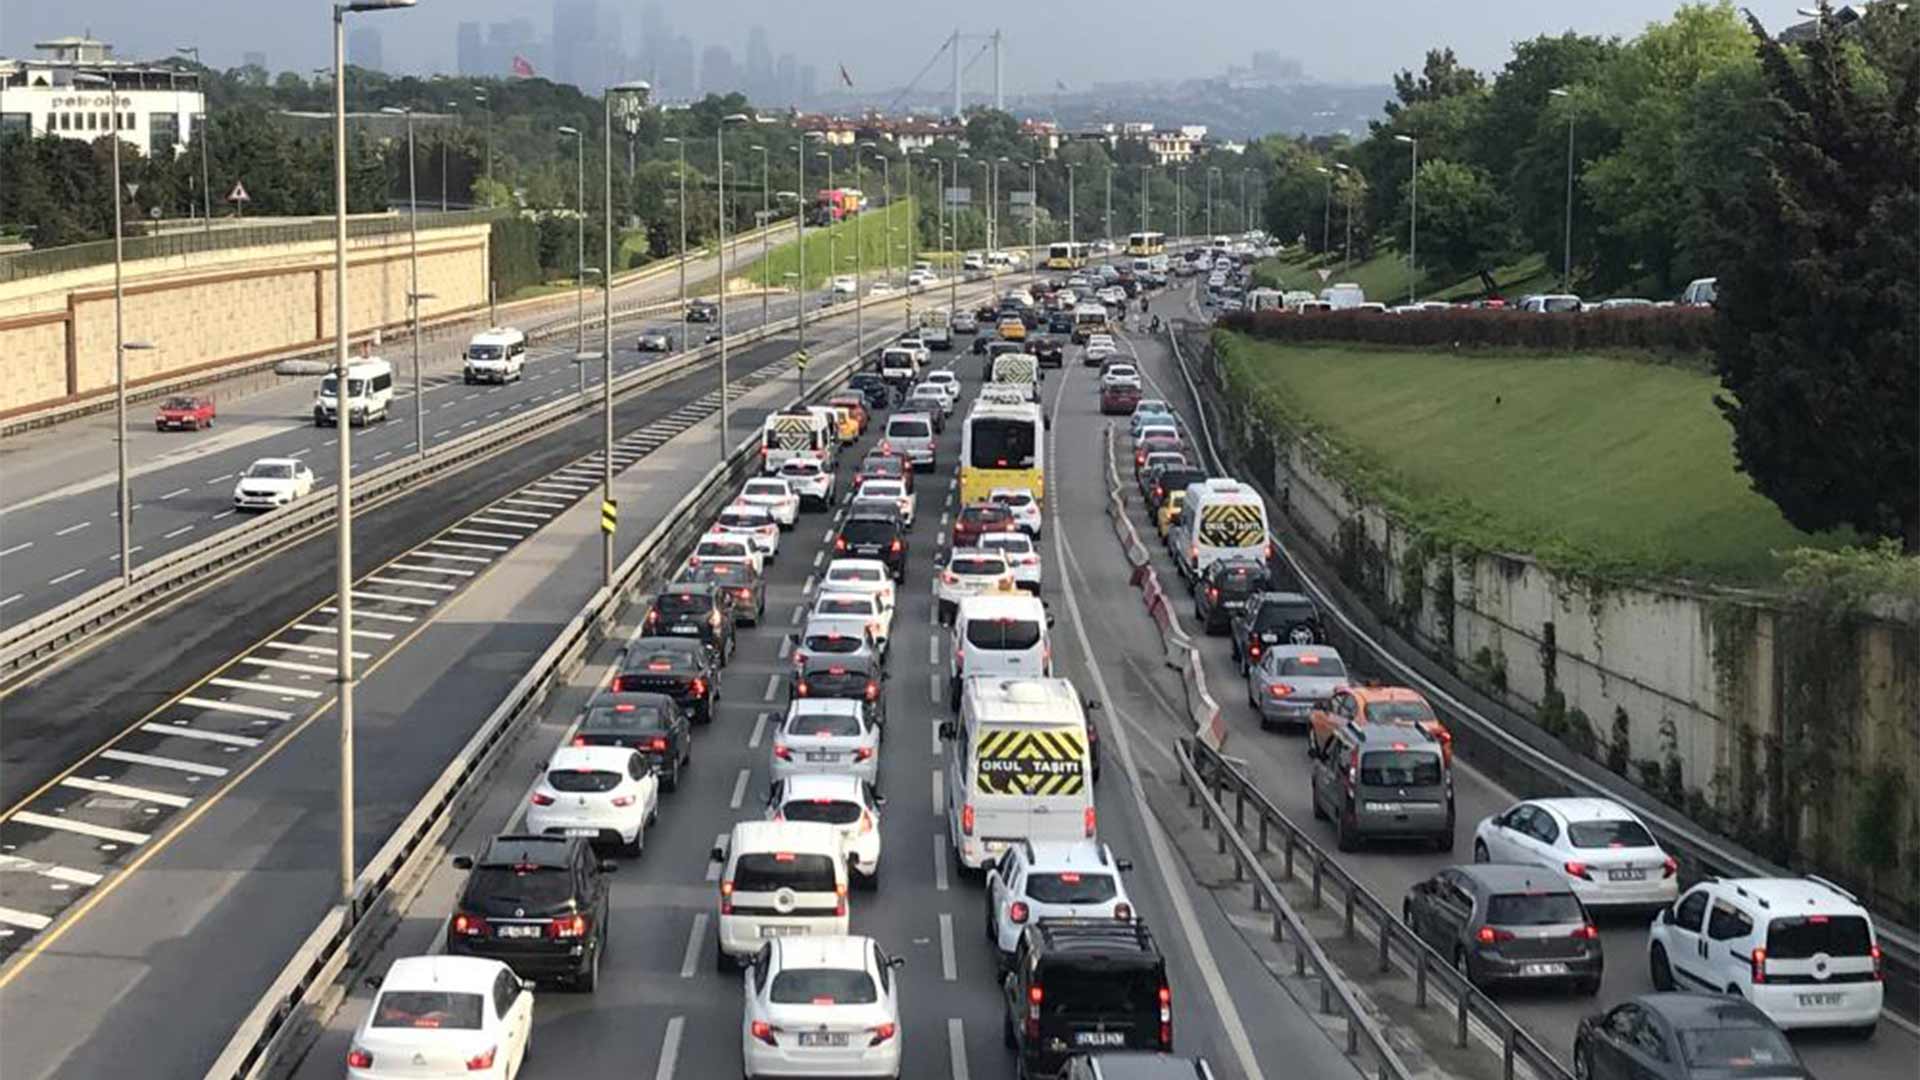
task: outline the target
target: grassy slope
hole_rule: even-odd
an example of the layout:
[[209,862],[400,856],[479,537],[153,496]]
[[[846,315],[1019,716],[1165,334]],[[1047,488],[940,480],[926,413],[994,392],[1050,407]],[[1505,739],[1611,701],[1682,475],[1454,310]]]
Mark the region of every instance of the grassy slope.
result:
[[1458,356],[1340,346],[1288,347],[1229,336],[1228,355],[1280,398],[1279,407],[1323,432],[1344,454],[1362,482],[1431,530],[1490,549],[1532,552],[1564,565],[1633,573],[1671,573],[1736,582],[1767,583],[1778,579],[1779,567],[1769,552],[1801,546],[1838,547],[1853,537],[1797,531],[1735,471],[1727,426],[1711,402],[1718,384],[1710,377],[1669,367],[1598,358],[1547,358],[1514,354]]
[[[856,242],[867,272],[872,273],[886,267],[886,208],[876,208],[825,229],[809,229],[806,244],[806,287],[819,288],[835,273],[851,274],[855,265],[848,257],[856,254]],[[729,276],[782,287],[788,284],[782,274],[799,271],[800,244],[792,241],[773,247],[763,265],[758,256],[729,272]],[[904,199],[898,202],[893,212],[895,244],[904,244],[909,221],[913,220],[914,204]],[[903,284],[908,263],[903,249],[896,249],[893,258],[896,284]],[[937,262],[943,261],[932,254],[921,252],[916,244],[914,258]],[[830,267],[830,244],[832,256],[840,262],[838,270]]]
[[[1286,255],[1259,263],[1254,270],[1261,283],[1283,288],[1316,291],[1323,287],[1318,269],[1333,271],[1326,283],[1353,282],[1361,286],[1369,299],[1393,305],[1406,302],[1408,273],[1403,253],[1389,245],[1381,245],[1373,258],[1344,269],[1337,254],[1325,260],[1295,250]],[[1542,256],[1533,256],[1515,264],[1494,269],[1493,273],[1504,294],[1513,299],[1525,293],[1553,289],[1558,277],[1548,270]],[[1428,274],[1419,288],[1420,299],[1459,300],[1477,298],[1483,290],[1477,276],[1458,281],[1442,280]]]

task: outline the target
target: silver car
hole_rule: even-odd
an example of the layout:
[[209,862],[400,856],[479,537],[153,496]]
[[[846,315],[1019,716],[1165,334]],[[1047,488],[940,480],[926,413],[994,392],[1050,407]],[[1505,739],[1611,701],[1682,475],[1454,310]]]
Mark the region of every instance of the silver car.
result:
[[1331,646],[1314,644],[1280,644],[1272,647],[1247,673],[1248,704],[1259,714],[1262,730],[1289,725],[1303,731],[1309,727],[1310,715],[1315,703],[1329,697],[1349,681],[1349,674],[1340,653]]
[[790,702],[786,716],[772,736],[770,764],[772,779],[781,780],[800,774],[825,773],[850,775],[871,784],[877,780],[880,737],[878,728],[866,719],[862,702],[848,699],[802,698]]
[[815,656],[831,656],[847,658],[884,658],[878,643],[869,629],[865,617],[816,617],[809,619],[797,639],[791,657],[790,684]]

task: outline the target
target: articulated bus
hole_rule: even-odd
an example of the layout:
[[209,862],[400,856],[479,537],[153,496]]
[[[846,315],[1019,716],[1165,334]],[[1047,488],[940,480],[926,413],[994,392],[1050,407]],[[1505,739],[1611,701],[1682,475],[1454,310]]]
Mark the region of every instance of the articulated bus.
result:
[[1086,268],[1088,261],[1089,244],[1082,242],[1058,242],[1050,244],[1046,267],[1055,270],[1072,270]]
[[1128,254],[1134,256],[1149,256],[1163,254],[1165,249],[1165,238],[1162,232],[1137,232],[1129,235],[1127,249]]
[[1030,491],[1036,501],[1044,502],[1044,420],[1038,404],[1006,402],[978,402],[968,414],[962,434],[960,465],[960,494],[963,505],[986,500],[995,488],[1018,488]]

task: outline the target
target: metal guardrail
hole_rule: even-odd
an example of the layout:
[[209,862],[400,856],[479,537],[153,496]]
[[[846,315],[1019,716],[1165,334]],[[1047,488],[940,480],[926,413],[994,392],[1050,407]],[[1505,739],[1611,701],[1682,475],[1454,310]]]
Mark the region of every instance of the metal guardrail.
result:
[[[1396,957],[1408,966],[1415,981],[1415,1005],[1425,1009],[1432,986],[1454,999],[1454,1045],[1468,1047],[1470,1022],[1477,1018],[1500,1043],[1503,1080],[1516,1080],[1519,1064],[1545,1080],[1571,1080],[1571,1074],[1530,1034],[1398,918],[1396,914],[1274,806],[1270,799],[1237,767],[1202,742],[1183,740],[1177,748],[1182,784],[1189,789],[1189,805],[1202,809],[1202,826],[1216,831],[1218,852],[1235,856],[1235,882],[1252,879],[1254,909],[1272,911],[1274,941],[1285,941],[1283,926],[1294,934],[1296,976],[1312,965],[1322,981],[1322,1012],[1331,1012],[1328,984],[1346,994],[1345,981],[1328,975],[1333,968],[1265,869],[1260,857],[1272,854],[1276,829],[1282,844],[1283,876],[1294,880],[1298,860],[1304,856],[1310,863],[1313,907],[1322,907],[1330,885],[1342,909],[1344,937],[1354,938],[1361,920],[1372,926],[1378,943],[1377,971],[1389,972]],[[1349,1020],[1348,1053],[1354,1052],[1355,1006],[1342,999],[1340,1010]],[[1254,812],[1258,838],[1251,843],[1243,836],[1249,807]],[[1230,824],[1222,803],[1223,791],[1235,800]],[[1370,1027],[1369,1042],[1380,1037]],[[1390,1075],[1383,1061],[1381,1077]]]
[[[1676,816],[1670,808],[1649,802],[1627,784],[1608,784],[1531,745],[1426,676],[1362,628],[1275,534],[1269,533],[1277,550],[1323,610],[1329,612],[1345,632],[1408,684],[1421,690],[1455,727],[1472,736],[1460,749],[1485,767],[1491,758],[1503,775],[1525,775],[1536,781],[1535,793],[1555,789],[1578,795],[1610,798],[1625,803],[1652,828],[1664,848],[1679,859],[1691,877],[1790,877],[1792,872],[1744,851]],[[1876,934],[1892,980],[1895,974],[1909,990],[1920,982],[1920,937],[1911,929],[1876,918]],[[1202,441],[1217,470],[1225,473],[1225,461],[1215,440],[1205,403],[1171,324],[1166,331],[1179,371],[1197,410]]]

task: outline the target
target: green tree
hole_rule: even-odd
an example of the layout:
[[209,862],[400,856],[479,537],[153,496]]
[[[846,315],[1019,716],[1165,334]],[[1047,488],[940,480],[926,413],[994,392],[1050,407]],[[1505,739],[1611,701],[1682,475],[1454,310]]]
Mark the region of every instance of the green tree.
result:
[[[1795,526],[1812,531],[1849,525],[1865,534],[1896,538],[1913,554],[1920,545],[1920,379],[1920,285],[1913,270],[1920,262],[1920,190],[1914,183],[1914,162],[1920,159],[1920,67],[1909,47],[1894,68],[1879,67],[1838,34],[1820,35],[1797,51],[1770,38],[1755,20],[1750,26],[1760,57],[1770,124],[1758,145],[1765,167],[1725,210],[1726,249],[1734,256],[1720,270],[1716,354],[1724,394],[1716,401],[1732,427],[1738,465]],[[1865,20],[1902,18],[1890,5],[1871,8]]]
[[1418,75],[1407,69],[1394,74],[1393,81],[1397,100],[1388,101],[1383,109],[1389,117],[1394,117],[1405,107],[1428,101],[1435,101],[1461,94],[1479,92],[1484,86],[1484,79],[1477,71],[1459,64],[1452,48],[1427,50],[1422,70]]
[[[1419,259],[1424,270],[1453,280],[1497,265],[1511,255],[1514,237],[1510,208],[1498,193],[1492,180],[1480,167],[1443,160],[1422,161],[1418,189]],[[1396,235],[1407,235],[1408,209],[1403,207],[1396,223]]]

